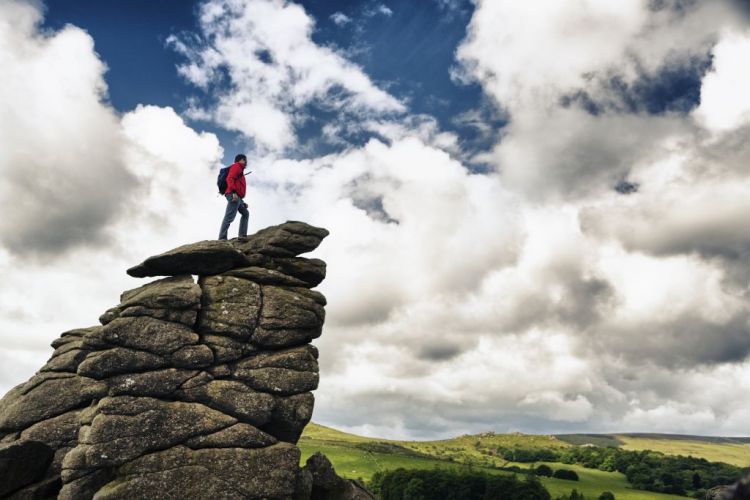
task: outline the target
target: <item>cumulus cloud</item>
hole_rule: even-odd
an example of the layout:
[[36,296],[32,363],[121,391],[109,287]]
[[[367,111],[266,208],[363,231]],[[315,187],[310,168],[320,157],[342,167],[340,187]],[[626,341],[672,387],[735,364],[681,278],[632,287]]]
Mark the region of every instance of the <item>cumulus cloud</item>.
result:
[[[181,238],[199,239],[213,237],[214,229],[208,206],[215,205],[217,201],[215,179],[223,151],[215,135],[208,133],[199,133],[186,125],[184,121],[173,109],[140,105],[134,110],[122,116],[123,135],[128,139],[124,157],[132,172],[144,187],[143,192],[133,201],[123,219],[134,225],[147,229],[151,235],[148,241],[149,249],[156,249],[160,245],[169,245],[170,240],[176,236],[173,232],[186,221],[191,221],[179,230]],[[172,230],[155,239],[156,235],[168,228]],[[140,243],[138,249],[149,251]],[[126,232],[120,235],[121,240],[128,236]]]
[[[516,211],[514,198],[502,188],[494,177],[473,176],[442,150],[426,144],[416,136],[408,136],[387,144],[373,139],[365,147],[311,161],[278,161],[258,171],[258,204],[277,206],[283,199],[282,214],[306,213],[310,219],[331,229],[332,234],[321,253],[331,263],[325,287],[331,297],[330,323],[383,322],[398,304],[426,295],[473,289],[487,268],[511,261],[516,256],[514,243],[520,236],[514,218]],[[356,295],[349,292],[351,283],[367,283]]]
[[[737,24],[731,3],[691,4],[628,2],[613,7],[586,1],[577,11],[551,4],[549,15],[541,16],[516,2],[479,2],[459,55],[458,78],[478,80],[509,122],[484,160],[497,166],[496,172],[476,175],[459,162],[462,153],[457,136],[443,132],[432,117],[409,115],[398,121],[382,115],[358,120],[337,120],[323,130],[333,139],[353,130],[371,132],[377,137],[364,146],[310,160],[259,159],[250,197],[261,208],[256,219],[261,226],[299,213],[332,231],[318,254],[329,263],[329,276],[320,288],[329,298],[326,334],[320,339],[322,374],[315,419],[367,434],[408,437],[444,435],[488,429],[561,431],[647,429],[657,415],[686,415],[686,428],[709,433],[740,432],[735,413],[719,411],[726,399],[691,401],[687,395],[699,376],[685,373],[695,366],[704,376],[721,378],[731,364],[736,374],[747,373],[748,308],[741,291],[726,288],[726,269],[711,257],[727,251],[726,241],[707,238],[731,217],[720,211],[702,221],[680,213],[690,201],[679,202],[692,187],[706,193],[705,207],[712,203],[710,188],[741,177],[743,136],[734,129],[718,138],[703,131],[700,120],[681,109],[653,115],[646,107],[630,106],[612,79],[635,85],[643,79],[659,80],[660,71],[703,67],[725,28]],[[614,188],[627,182],[640,188],[624,197]],[[682,219],[700,233],[679,232]],[[584,93],[592,107],[567,97]],[[726,206],[743,196],[739,188]],[[233,102],[231,94],[215,106]],[[538,50],[542,38],[549,50]]]
[[[731,2],[690,3],[650,2],[644,0],[609,4],[591,1],[581,2],[574,8],[568,4],[550,1],[542,9],[545,15],[539,15],[540,6],[508,1],[480,2],[470,23],[466,38],[457,51],[459,63],[453,74],[459,81],[478,81],[499,107],[509,112],[510,126],[493,151],[483,158],[502,170],[507,181],[530,196],[576,198],[615,187],[638,163],[652,161],[655,152],[676,135],[684,133],[691,124],[684,116],[667,113],[657,117],[644,110],[632,111],[632,96],[623,93],[622,88],[648,81],[660,81],[658,75],[681,67],[692,68],[706,65],[713,45],[721,32],[740,23],[737,10]],[[583,101],[570,98],[577,95],[586,97]]]
[[[356,347],[347,348],[345,355],[356,362],[349,363],[341,376],[322,378],[333,390],[321,394],[319,400],[321,417],[334,418],[336,413],[344,411],[352,414],[350,429],[376,435],[426,436],[449,435],[491,428],[507,431],[529,426],[532,420],[559,421],[561,426],[587,419],[592,409],[582,392],[589,390],[588,365],[576,356],[566,338],[548,331],[537,331],[500,340],[485,336],[476,347],[447,362],[422,361],[423,370],[414,369],[419,363],[410,356],[408,351],[391,346],[385,348],[377,342],[364,342]],[[432,341],[440,341],[437,334]]]
[[[625,2],[616,6],[585,2],[575,10],[556,2],[546,16],[514,2],[478,2],[466,39],[459,49],[458,79],[477,80],[511,122],[484,160],[496,165],[500,183],[520,197],[523,238],[516,262],[487,271],[479,287],[454,302],[402,305],[404,323],[392,327],[394,331],[437,331],[445,349],[432,350],[409,339],[398,342],[412,355],[401,363],[435,374],[418,361],[422,358],[450,366],[456,373],[466,367],[459,361],[491,338],[509,345],[534,332],[545,331],[543,339],[564,338],[588,385],[565,385],[545,391],[518,375],[513,379],[529,390],[527,396],[507,399],[509,379],[493,378],[501,388],[492,405],[470,404],[472,410],[511,425],[520,421],[533,426],[539,418],[551,420],[543,411],[548,405],[570,418],[556,429],[612,428],[613,423],[635,429],[653,424],[655,416],[684,414],[685,427],[741,432],[733,412],[719,410],[730,402],[690,400],[687,388],[696,382],[685,370],[698,369],[706,377],[721,377],[731,365],[735,373],[746,374],[750,339],[745,266],[746,245],[741,227],[747,159],[742,96],[738,99],[731,125],[721,130],[706,118],[726,115],[729,108],[720,100],[711,101],[712,92],[741,77],[730,60],[741,52],[736,23],[743,22],[730,2],[684,4]],[[660,72],[703,64],[713,55],[713,66],[701,82],[701,104],[692,115],[679,111],[653,114],[644,107],[630,105],[612,79],[625,82],[656,81]],[[430,399],[395,390],[388,395],[419,415],[407,427],[428,416],[420,409]],[[444,410],[466,424],[473,417],[455,414],[462,401]],[[565,98],[576,93],[587,95],[590,106]],[[626,184],[639,186],[627,197],[614,188]],[[397,417],[385,411],[383,430]],[[577,428],[576,417],[586,424]]]
[[15,254],[25,256],[50,256],[63,253],[72,248],[108,241],[110,224],[138,184],[125,166],[121,157],[122,140],[117,116],[105,102],[107,89],[104,79],[106,68],[94,52],[94,42],[86,32],[70,25],[55,33],[42,33],[39,29],[42,13],[32,4],[13,0],[0,5],[0,64],[3,68],[3,77],[0,82],[0,109],[3,119],[0,123],[0,172],[4,181],[0,184],[0,202],[5,209],[0,224],[1,245]]
[[[724,434],[746,433],[747,406],[736,394],[750,389],[747,241],[744,236],[749,124],[716,96],[738,77],[732,61],[744,53],[741,23],[730,2],[580,2],[576,11],[552,1],[546,10],[498,0],[478,2],[464,43],[458,48],[460,77],[477,80],[498,109],[466,114],[457,119],[498,141],[483,159],[497,168],[480,174],[465,166],[459,137],[441,130],[436,118],[408,113],[404,103],[377,87],[360,68],[310,38],[315,22],[298,4],[282,1],[209,1],[201,5],[200,36],[183,35],[170,41],[188,60],[178,69],[187,80],[216,94],[216,102],[190,101],[190,117],[212,120],[260,145],[249,182],[251,230],[299,218],[332,231],[315,255],[328,261],[328,276],[320,288],[329,301],[325,334],[320,338],[321,378],[314,420],[364,434],[406,438],[446,436],[483,430],[557,432],[655,431]],[[107,225],[108,248],[76,247],[57,264],[20,262],[9,246],[0,249],[0,270],[6,283],[1,292],[0,357],[19,361],[0,370],[2,385],[31,372],[49,351],[44,346],[66,328],[89,325],[123,290],[141,284],[119,272],[146,257],[188,241],[215,238],[224,204],[215,194],[214,178],[223,151],[215,135],[195,131],[175,110],[144,104],[118,118],[101,103],[103,68],[88,44],[82,72],[92,78],[91,107],[111,116],[118,161],[135,188]],[[644,108],[625,106],[612,77],[630,83],[668,68],[706,64],[697,109],[653,113]],[[363,130],[374,137],[360,147],[341,142],[341,152],[302,159],[283,158],[282,151],[298,148],[296,133],[311,105],[337,115],[322,132],[332,139]],[[69,132],[66,147],[85,158],[87,134]],[[39,12],[12,3],[32,21],[2,28],[7,34],[38,22]],[[57,33],[27,35],[37,46],[78,29],[69,28]],[[502,116],[510,124],[498,132],[488,128],[486,116]],[[614,189],[620,182],[639,186],[626,197]],[[19,62],[24,44],[1,56]],[[567,98],[579,92],[596,105]],[[73,44],[64,50],[80,57],[82,49]],[[59,293],[75,286],[76,294]]]
[[599,2],[582,2],[574,8],[569,4],[551,1],[542,6],[509,1],[486,1],[477,3],[477,9],[470,23],[467,38],[457,52],[469,77],[476,78],[483,82],[485,90],[503,106],[517,108],[538,101],[548,103],[555,100],[561,92],[584,86],[590,74],[621,59],[627,41],[638,33],[645,21],[644,5],[640,2],[619,2],[615,4],[606,4]]
[[505,181],[531,198],[542,199],[579,199],[614,189],[619,182],[630,177],[633,169],[658,157],[670,140],[689,126],[683,120],[670,116],[653,117],[641,114],[610,114],[596,116],[577,108],[565,108],[543,115],[513,117],[501,140],[486,159],[501,170]]
[[121,291],[143,285],[142,281],[127,277],[125,270],[145,257],[175,246],[175,242],[215,239],[224,205],[215,195],[215,168],[223,153],[214,134],[196,133],[170,108],[140,106],[122,117],[119,131],[123,139],[120,161],[127,164],[141,188],[131,195],[126,208],[121,209],[108,228],[110,243],[106,248],[95,246],[75,248],[54,260],[23,261],[8,253],[0,256],[0,271],[4,278],[4,285],[0,291],[0,328],[4,333],[0,341],[0,357],[13,356],[14,363],[0,371],[0,390],[7,389],[31,375],[50,354],[49,343],[63,331],[95,324],[100,313],[117,303]]
[[[736,397],[736,392],[748,389],[748,373],[750,363],[738,364],[730,364],[709,368],[693,368],[674,371],[656,366],[645,368],[633,373],[627,380],[620,380],[619,384],[627,404],[616,418],[624,428],[634,432],[661,432],[691,434],[697,429],[708,429],[707,435],[744,435],[744,428],[740,421],[748,416],[747,406]],[[625,368],[621,364],[618,369]]]
[[201,37],[170,37],[169,43],[188,60],[177,69],[190,82],[219,96],[208,113],[222,127],[240,132],[254,141],[261,152],[282,151],[297,144],[296,127],[309,118],[304,111],[307,105],[318,106],[340,115],[368,116],[402,112],[406,109],[400,101],[375,85],[361,69],[330,48],[318,45],[311,39],[315,21],[300,6],[285,0],[246,0],[235,2],[224,0],[211,0],[201,5],[200,19]]
[[[621,242],[627,248],[657,255],[695,254],[708,258],[719,257],[730,260],[746,260],[750,253],[750,239],[743,229],[748,209],[748,186],[732,176],[725,179],[706,179],[700,183],[693,179],[673,179],[667,190],[663,184],[650,183],[643,186],[632,200],[607,206],[590,207],[582,212],[582,221],[587,230]],[[661,162],[660,167],[667,167]]]
[[214,135],[196,133],[171,109],[146,106],[120,116],[106,103],[105,65],[94,51],[94,41],[82,30],[70,25],[56,32],[39,30],[43,12],[35,3],[10,1],[0,4],[0,58],[5,76],[0,82],[0,110],[5,118],[0,125],[0,198],[5,211],[0,223],[0,272],[4,281],[0,293],[0,366],[0,393],[27,378],[50,356],[49,343],[65,330],[93,325],[99,314],[116,303],[121,291],[140,285],[123,271],[147,255],[169,248],[186,237],[192,240],[214,238],[219,224],[211,215],[213,209],[218,217],[223,208],[215,197],[215,166],[223,154]]
[[594,90],[615,74],[632,81],[643,72],[653,73],[668,64],[679,64],[706,52],[722,27],[736,25],[738,12],[731,2],[721,1],[706,3],[662,2],[658,3],[640,0],[611,3],[586,1],[573,5],[549,0],[542,5],[508,1],[480,1],[470,23],[466,39],[458,49],[457,56],[462,66],[457,69],[456,78],[478,79],[488,93],[502,106],[519,113],[525,107],[537,108],[554,105],[562,95],[581,89]]
[[[637,193],[626,198],[614,196],[604,197],[581,211],[581,222],[587,231],[602,238],[620,242],[625,248],[658,256],[692,255],[718,264],[724,272],[724,280],[741,289],[746,288],[750,270],[746,264],[750,246],[743,227],[747,208],[747,162],[750,158],[748,143],[750,124],[744,116],[743,96],[738,96],[731,106],[714,94],[717,88],[725,88],[728,93],[741,75],[734,74],[742,64],[727,66],[727,60],[742,44],[742,39],[732,30],[720,33],[714,52],[714,68],[703,77],[700,104],[689,116],[677,117],[685,122],[681,132],[661,142],[660,151],[649,160],[632,165],[628,177],[639,186]],[[750,46],[744,46],[745,58],[750,52]]]
[[712,52],[713,56],[713,69],[705,76],[701,90],[701,104],[695,111],[696,118],[709,129],[715,131],[725,131],[733,129],[750,121],[750,96],[743,90],[750,86],[750,70],[747,63],[747,57],[750,52],[750,34],[744,34],[729,32],[717,43]]

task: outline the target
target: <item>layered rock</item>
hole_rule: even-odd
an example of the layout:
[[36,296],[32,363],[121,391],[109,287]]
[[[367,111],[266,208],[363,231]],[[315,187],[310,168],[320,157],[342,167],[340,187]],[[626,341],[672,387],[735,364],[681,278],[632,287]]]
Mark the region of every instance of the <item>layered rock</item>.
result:
[[[321,335],[327,300],[314,289],[325,277],[325,262],[298,256],[316,248],[329,232],[298,222],[289,222],[263,230],[250,237],[226,241],[209,241],[187,245],[147,259],[127,272],[136,277],[167,276],[122,294],[120,304],[102,313],[99,326],[69,331],[53,342],[54,354],[32,379],[10,391],[0,402],[0,477],[5,481],[0,494],[16,498],[112,499],[137,498],[311,498],[307,486],[310,473],[299,468],[300,450],[294,445],[311,417],[318,380],[318,351],[309,342]],[[14,473],[21,459],[35,465]]]

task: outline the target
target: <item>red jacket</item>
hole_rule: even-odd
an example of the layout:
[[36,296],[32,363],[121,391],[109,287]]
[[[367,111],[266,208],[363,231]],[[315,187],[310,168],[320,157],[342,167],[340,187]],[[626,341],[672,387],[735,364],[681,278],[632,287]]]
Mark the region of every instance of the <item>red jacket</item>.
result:
[[227,188],[224,194],[231,194],[236,192],[240,198],[244,198],[246,193],[246,182],[244,174],[243,175],[244,167],[238,162],[231,165],[227,177]]

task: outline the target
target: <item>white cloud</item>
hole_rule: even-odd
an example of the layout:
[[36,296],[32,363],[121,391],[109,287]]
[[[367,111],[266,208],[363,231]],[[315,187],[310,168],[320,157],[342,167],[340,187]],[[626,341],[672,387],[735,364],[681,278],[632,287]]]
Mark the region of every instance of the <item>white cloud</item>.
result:
[[692,369],[673,374],[656,367],[644,371],[636,377],[636,381],[630,392],[630,408],[617,418],[620,422],[627,422],[627,429],[631,432],[652,432],[693,433],[695,429],[704,429],[707,435],[737,436],[746,434],[746,425],[748,413],[747,405],[735,396],[750,388],[750,362],[737,365],[727,365],[710,369]]
[[393,15],[393,11],[385,4],[372,1],[362,9],[363,16],[366,18],[370,18],[381,15],[383,16],[390,17]]
[[750,122],[750,95],[746,89],[750,87],[750,35],[731,32],[726,32],[713,49],[713,69],[704,77],[701,89],[701,100],[700,105],[695,111],[695,116],[704,126],[713,131],[720,132],[734,129],[743,124]]
[[223,198],[216,196],[216,166],[222,155],[217,138],[211,134],[199,134],[187,126],[172,109],[150,106],[140,107],[122,117],[120,132],[122,139],[122,159],[142,187],[128,199],[128,204],[119,210],[109,227],[110,245],[106,247],[85,247],[70,251],[51,262],[30,262],[11,256],[0,261],[0,271],[4,278],[0,301],[3,305],[0,320],[0,356],[14,356],[18,361],[0,372],[0,391],[20,382],[37,370],[51,352],[47,345],[65,330],[97,324],[98,315],[117,303],[121,291],[142,285],[143,281],[128,277],[124,271],[145,257],[175,246],[175,243],[216,238],[224,207]]
[[710,257],[744,258],[750,255],[750,237],[744,231],[745,219],[750,207],[748,200],[750,189],[746,179],[738,179],[734,176],[723,179],[699,179],[687,177],[684,172],[680,172],[683,177],[667,184],[653,182],[644,185],[640,193],[629,200],[590,208],[583,213],[583,222],[588,230],[619,241],[632,250],[646,251],[655,255],[694,254]]
[[[399,139],[388,145],[372,139],[364,148],[305,162],[279,161],[257,169],[258,176],[252,180],[250,199],[257,199],[257,205],[276,207],[278,219],[305,213],[309,221],[328,227],[332,233],[320,253],[332,263],[324,287],[330,295],[331,310],[330,321],[357,322],[367,318],[384,319],[393,307],[404,299],[476,286],[487,266],[509,261],[515,254],[514,241],[518,238],[517,225],[514,221],[515,201],[492,176],[472,176],[446,153],[412,136]],[[349,293],[351,280],[371,284],[356,294]]]
[[344,26],[352,21],[350,17],[339,11],[337,11],[329,17],[336,25],[340,26]]
[[[159,252],[161,248],[170,247],[174,241],[212,239],[218,235],[218,217],[223,208],[223,198],[217,195],[216,175],[223,152],[216,137],[208,133],[198,133],[188,126],[172,109],[153,106],[139,106],[122,117],[123,134],[128,140],[125,158],[131,169],[145,188],[140,196],[134,199],[124,213],[118,226],[118,243],[130,250],[131,258],[137,260],[147,253]],[[145,229],[150,236],[146,239],[133,236],[129,228],[131,224]]]
[[215,173],[210,170],[223,155],[215,136],[193,132],[171,109],[141,107],[121,118],[106,102],[105,66],[94,51],[94,41],[83,30],[69,25],[56,32],[40,30],[41,9],[32,3],[10,1],[0,4],[0,60],[4,76],[0,81],[0,151],[0,200],[5,210],[1,221],[0,272],[4,279],[0,292],[0,365],[0,393],[27,378],[40,367],[51,352],[49,343],[67,329],[96,325],[99,314],[116,303],[121,291],[140,285],[123,271],[146,256],[173,246],[175,241],[215,238],[223,206],[215,195]]
[[[475,208],[468,212],[425,196],[445,198],[438,186],[461,186],[461,176],[445,176],[440,166],[434,174],[405,170],[402,165],[439,165],[426,145],[404,138],[389,147],[372,141],[367,148],[311,163],[277,163],[266,171],[280,185],[291,180],[298,198],[286,211],[304,213],[333,231],[319,253],[329,264],[329,276],[322,286],[330,301],[326,333],[320,340],[323,380],[318,395],[317,418],[372,435],[391,436],[395,426],[403,436],[446,436],[465,431],[527,429],[531,420],[544,419],[545,430],[618,430],[642,424],[641,414],[653,408],[645,394],[654,389],[647,376],[636,385],[621,379],[628,371],[648,372],[653,364],[670,363],[675,352],[693,364],[711,360],[716,349],[735,339],[720,326],[745,310],[739,299],[723,290],[720,271],[709,264],[685,259],[642,259],[583,234],[578,225],[579,206],[536,208],[520,207],[503,223],[492,216],[516,205],[490,207],[493,197],[468,196]],[[419,229],[453,213],[458,224],[485,225],[483,234],[457,234],[455,254],[443,232]],[[706,351],[682,329],[681,319],[692,313],[717,327]],[[383,195],[382,208],[394,219],[407,216],[398,226],[356,211],[355,195]],[[482,242],[480,251],[495,252],[488,235],[515,224],[526,234],[499,234],[495,248],[512,247],[506,259],[493,262],[470,248],[470,242]],[[711,422],[712,431],[737,429],[730,416],[718,414]],[[667,385],[679,388],[684,375],[680,368],[662,374]],[[682,395],[665,390],[660,397],[670,405],[686,409]],[[349,191],[342,188],[367,171],[371,175]],[[477,181],[500,187],[492,177],[477,176]],[[292,200],[291,190],[274,196]],[[407,187],[412,177],[421,191]],[[721,363],[705,370],[723,370]],[[401,212],[392,208],[408,202]]]
[[180,73],[193,84],[219,94],[218,103],[210,113],[222,127],[238,131],[255,141],[261,151],[281,151],[296,144],[295,126],[305,120],[304,107],[309,104],[323,105],[339,114],[377,115],[404,112],[404,105],[391,95],[377,87],[361,69],[330,48],[317,45],[311,39],[314,21],[298,4],[279,0],[247,0],[232,2],[225,0],[211,0],[202,4],[200,20],[203,40],[195,44],[191,39],[169,38],[171,45],[189,60],[178,68]]
[[739,13],[729,1],[706,2],[677,8],[668,1],[655,11],[654,3],[646,0],[630,0],[619,2],[603,2],[587,0],[573,4],[551,0],[533,4],[508,0],[478,1],[466,38],[457,51],[457,56],[463,67],[459,77],[476,79],[481,82],[486,92],[502,106],[521,114],[527,107],[535,110],[555,107],[560,96],[581,89],[600,93],[599,85],[616,74],[629,82],[644,72],[653,73],[667,64],[680,63],[705,53],[721,28],[739,23]]
[[504,106],[517,108],[556,100],[561,93],[585,86],[591,73],[622,59],[627,41],[641,30],[646,20],[645,2],[631,1],[608,3],[593,1],[578,2],[574,7],[568,3],[551,0],[542,4],[510,1],[479,1],[469,27],[467,38],[458,50],[458,56],[472,76],[482,82],[486,92]]
[[377,8],[377,11],[381,14],[386,16],[389,17],[393,15],[393,11],[389,7],[384,4],[380,4]]
[[[465,39],[457,51],[459,66],[453,73],[461,81],[478,81],[498,106],[508,112],[510,123],[495,149],[481,158],[503,171],[504,180],[530,197],[577,199],[612,188],[641,164],[653,162],[668,142],[690,130],[694,124],[684,116],[666,113],[661,116],[630,112],[627,100],[611,83],[616,78],[623,86],[636,85],[640,78],[657,78],[661,71],[698,66],[706,60],[719,32],[741,24],[742,17],[730,1],[721,1],[678,6],[668,2],[657,5],[645,0],[635,0],[613,3],[590,1],[579,2],[575,5],[550,0],[543,5],[500,0],[478,2]],[[574,99],[583,95],[599,110],[594,115]]]
[[[621,2],[615,6],[583,1],[575,10],[561,4],[550,5],[550,15],[534,16],[522,5],[510,2],[482,2],[475,13],[468,37],[458,52],[466,71],[480,82],[488,94],[509,111],[511,124],[488,159],[494,161],[504,182],[530,199],[557,208],[564,199],[580,217],[593,272],[611,294],[598,321],[586,326],[597,339],[593,348],[617,352],[634,362],[651,362],[671,367],[691,364],[738,362],[748,354],[748,308],[741,283],[748,275],[747,265],[739,264],[748,247],[740,228],[748,179],[739,159],[748,157],[742,139],[748,131],[738,129],[720,144],[708,142],[688,115],[673,113],[658,115],[630,111],[617,103],[623,97],[606,84],[614,75],[627,82],[709,53],[719,35],[741,19],[729,3],[697,4],[678,9],[668,3],[658,10],[646,2]],[[560,98],[584,91],[600,106],[596,114]],[[640,186],[637,193],[623,197],[612,190],[619,180],[633,180]],[[702,92],[711,91],[721,68],[703,78]],[[547,307],[532,315],[548,317],[559,310]],[[723,54],[724,40],[714,48],[715,55]],[[636,253],[645,251],[653,256],[644,259]],[[540,42],[550,50],[535,50]],[[566,278],[567,285],[575,284],[571,275]],[[511,18],[521,20],[512,24],[504,21]]]
[[87,33],[70,25],[53,34],[39,33],[41,14],[32,4],[10,1],[0,5],[0,65],[4,69],[0,83],[0,151],[0,171],[3,181],[0,185],[0,203],[5,208],[0,223],[0,234],[5,248],[24,256],[59,254],[70,248],[107,240],[109,224],[137,184],[121,161],[121,141],[117,116],[103,101],[108,91],[103,77],[106,67],[93,52],[93,40]]
[[502,174],[507,183],[530,198],[549,199],[580,199],[611,190],[634,169],[659,157],[673,138],[689,127],[685,120],[672,116],[651,116],[643,114],[628,114],[616,113],[594,116],[584,110],[575,108],[559,108],[547,113],[531,113],[527,111],[514,115],[501,140],[488,157]]
[[593,414],[593,406],[587,398],[579,394],[572,399],[567,399],[562,395],[555,392],[546,391],[536,394],[527,396],[517,404],[523,410],[532,412],[536,415],[543,415],[553,421],[565,421],[580,422],[589,420]]
[[[550,331],[538,331],[499,340],[489,335],[481,337],[476,345],[450,360],[415,359],[408,350],[373,338],[374,330],[357,330],[357,334],[369,336],[358,345],[345,348],[342,356],[351,361],[339,372],[323,371],[321,386],[328,389],[319,392],[316,411],[324,419],[340,420],[335,415],[344,412],[351,415],[348,422],[367,422],[368,426],[357,430],[376,436],[391,436],[393,427],[400,428],[403,436],[449,436],[491,428],[507,431],[522,426],[525,420],[537,418],[562,422],[577,422],[588,418],[592,409],[582,392],[590,391],[589,367],[585,360],[578,358],[565,337]],[[422,330],[415,333],[428,337],[424,341],[438,343],[442,340],[441,332]],[[411,333],[411,329],[398,330],[402,335]],[[544,366],[544,370],[528,368]]]

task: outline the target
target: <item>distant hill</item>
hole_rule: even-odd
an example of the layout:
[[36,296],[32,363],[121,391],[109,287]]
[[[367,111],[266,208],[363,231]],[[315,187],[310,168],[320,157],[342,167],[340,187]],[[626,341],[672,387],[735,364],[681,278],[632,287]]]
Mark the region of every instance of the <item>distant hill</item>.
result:
[[556,435],[558,439],[574,445],[614,446],[627,450],[651,450],[673,455],[693,456],[717,462],[723,462],[742,467],[750,467],[750,437],[724,437],[645,433],[627,433],[625,434],[572,434]]
[[721,444],[750,444],[750,437],[726,437],[673,434],[645,433],[623,433],[621,434],[557,434],[556,437],[572,444],[580,445],[580,444],[612,443],[611,445],[616,446],[624,444],[619,438],[634,439],[669,440],[676,441],[694,441]]
[[750,438],[727,438],[654,434],[579,434],[557,435],[502,434],[488,433],[458,436],[450,439],[431,441],[404,441],[365,437],[310,423],[305,429],[299,443],[303,461],[315,451],[321,451],[330,459],[339,474],[344,477],[369,480],[376,471],[395,469],[399,467],[425,469],[469,466],[495,473],[511,473],[498,468],[516,466],[523,469],[542,463],[546,463],[555,469],[562,468],[573,470],[579,475],[580,481],[574,482],[551,478],[542,478],[543,483],[553,496],[568,494],[574,488],[585,494],[586,498],[597,498],[604,491],[612,491],[618,500],[636,500],[682,498],[678,496],[634,490],[622,474],[555,462],[521,463],[508,461],[497,455],[497,448],[552,449],[562,450],[578,446],[617,447],[626,450],[653,450],[669,455],[690,455],[714,462],[719,461],[743,467],[750,466]]
[[670,440],[693,441],[698,441],[723,444],[723,443],[736,444],[750,444],[750,437],[727,437],[705,436],[686,435],[674,434],[627,433],[620,435],[630,438],[642,438],[653,439]]

